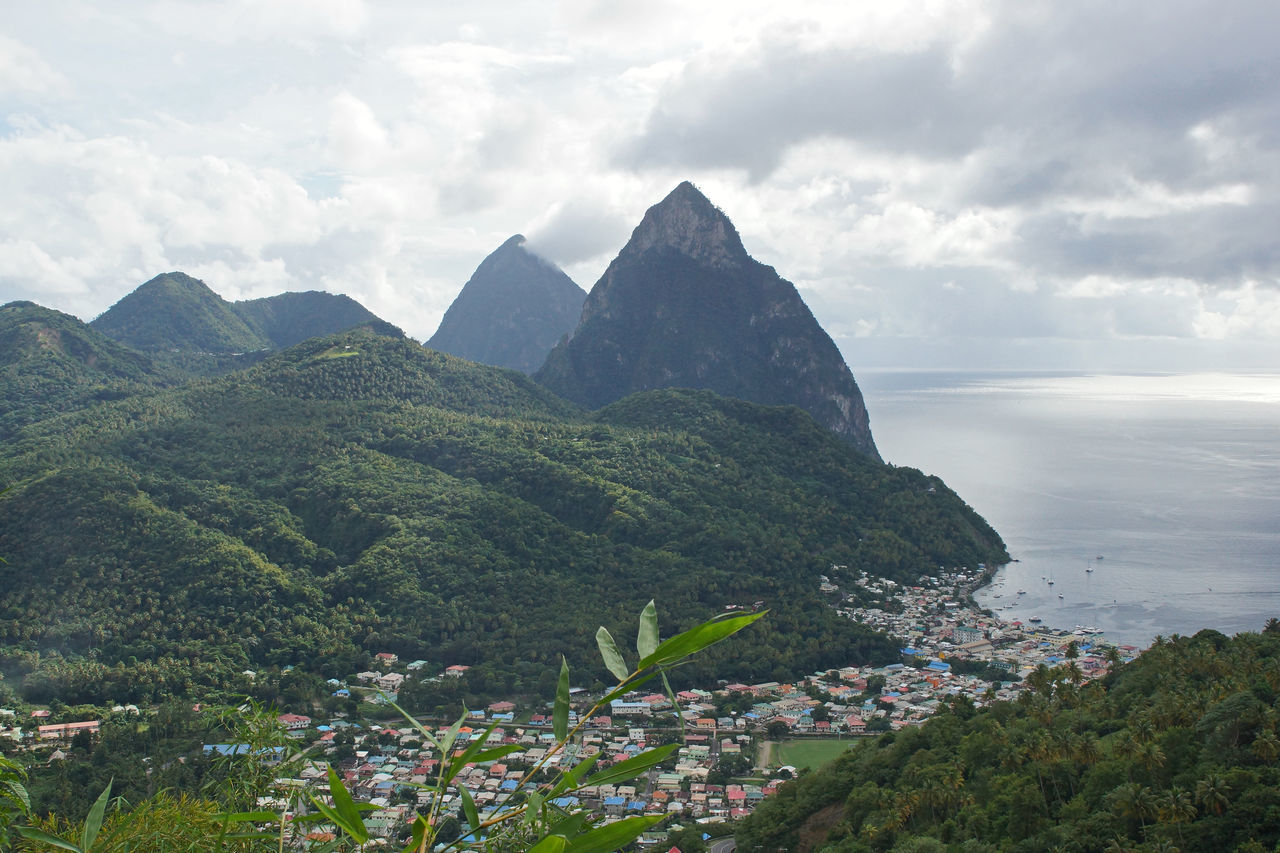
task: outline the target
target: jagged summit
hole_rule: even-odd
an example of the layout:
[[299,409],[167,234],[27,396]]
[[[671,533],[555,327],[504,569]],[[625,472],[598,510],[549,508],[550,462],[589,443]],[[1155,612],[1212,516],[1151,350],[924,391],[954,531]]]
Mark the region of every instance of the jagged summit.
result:
[[671,249],[710,265],[723,266],[751,261],[736,230],[726,215],[716,207],[691,183],[685,180],[658,204],[650,207],[622,253],[641,253],[655,249]]
[[632,237],[592,289],[572,337],[556,346],[534,378],[564,397],[595,409],[637,391],[674,387],[701,388],[756,403],[798,406],[861,452],[878,460],[861,392],[834,343],[817,322],[793,285],[748,255],[732,222],[689,182],[682,183],[646,213]]
[[586,293],[556,266],[525,248],[525,238],[518,233],[509,238],[482,261],[445,314],[438,329],[427,343],[429,347],[477,362],[531,373],[540,366],[555,343],[574,328],[579,319]]

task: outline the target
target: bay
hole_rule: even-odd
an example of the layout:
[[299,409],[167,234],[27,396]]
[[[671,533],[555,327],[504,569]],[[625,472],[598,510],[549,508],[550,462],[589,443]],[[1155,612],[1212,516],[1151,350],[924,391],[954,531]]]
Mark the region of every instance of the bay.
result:
[[1260,629],[1268,618],[1280,616],[1280,374],[1267,372],[1127,375],[1051,373],[871,370],[858,372],[878,447],[886,461],[939,475],[997,529],[1017,562],[1009,564],[975,597],[1006,620],[1038,618],[1055,627],[1095,626],[1113,641],[1144,647],[1157,635],[1191,634],[1205,627],[1228,633]]

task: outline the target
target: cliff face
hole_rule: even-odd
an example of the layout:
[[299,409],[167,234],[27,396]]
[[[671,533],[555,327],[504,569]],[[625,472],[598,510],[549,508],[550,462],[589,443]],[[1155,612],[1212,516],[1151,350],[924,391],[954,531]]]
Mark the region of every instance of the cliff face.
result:
[[541,365],[556,342],[573,330],[579,319],[586,293],[557,267],[525,249],[523,236],[515,235],[484,259],[445,314],[437,331],[427,343],[429,347],[477,362],[531,373]]
[[650,210],[588,296],[574,337],[556,346],[535,378],[562,396],[594,408],[636,391],[667,387],[705,388],[727,396],[770,405],[796,405],[808,411],[817,421],[868,456],[878,459],[861,392],[834,343],[814,318],[793,285],[748,255],[731,221],[687,181]]

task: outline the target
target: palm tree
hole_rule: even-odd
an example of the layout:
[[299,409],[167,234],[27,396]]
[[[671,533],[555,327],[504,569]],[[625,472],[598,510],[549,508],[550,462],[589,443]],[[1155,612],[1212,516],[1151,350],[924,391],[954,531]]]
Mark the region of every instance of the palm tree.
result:
[[1138,822],[1143,833],[1145,834],[1145,821],[1157,814],[1157,802],[1150,788],[1137,783],[1128,783],[1115,790],[1114,804],[1122,816]]
[[1195,790],[1195,797],[1207,810],[1219,815],[1223,813],[1229,804],[1229,797],[1230,789],[1221,775],[1216,773],[1210,773],[1206,778],[1197,782]]
[[1267,730],[1259,734],[1255,739],[1251,748],[1255,755],[1262,761],[1269,764],[1274,763],[1280,755],[1280,741],[1274,732]]
[[1161,813],[1164,818],[1175,825],[1178,833],[1179,841],[1183,841],[1181,824],[1189,822],[1195,819],[1197,813],[1191,793],[1185,789],[1175,786],[1166,793],[1161,804]]

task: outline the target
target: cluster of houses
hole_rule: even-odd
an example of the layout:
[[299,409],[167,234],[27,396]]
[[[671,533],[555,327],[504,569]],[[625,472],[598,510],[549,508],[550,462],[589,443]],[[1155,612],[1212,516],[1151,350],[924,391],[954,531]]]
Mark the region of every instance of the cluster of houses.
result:
[[[1138,649],[1110,646],[1095,632],[1059,630],[1000,620],[971,606],[967,594],[981,579],[979,572],[940,572],[911,586],[861,575],[847,593],[825,576],[821,587],[843,614],[903,640],[902,657],[878,666],[853,666],[816,673],[793,682],[719,683],[714,690],[690,689],[674,695],[636,692],[619,698],[587,721],[566,748],[556,752],[551,717],[502,700],[474,713],[458,739],[458,751],[494,724],[487,746],[514,745],[518,750],[500,760],[467,765],[457,776],[440,804],[447,813],[460,814],[464,787],[482,814],[500,811],[517,790],[527,790],[532,767],[557,772],[595,755],[598,769],[623,761],[658,743],[680,740],[680,749],[664,764],[625,784],[589,786],[567,793],[555,803],[566,808],[586,808],[608,821],[639,814],[672,815],[675,821],[729,821],[744,817],[782,782],[762,766],[735,777],[717,768],[726,758],[754,756],[758,741],[783,736],[853,736],[919,724],[957,696],[979,704],[1016,698],[1027,675],[1038,666],[1071,663],[1083,679],[1102,674],[1112,660],[1133,657]],[[441,758],[413,727],[363,726],[339,718],[317,724],[307,715],[288,713],[278,719],[297,738],[316,737],[306,761],[280,764],[280,791],[292,792],[289,803],[304,802],[303,791],[325,798],[331,761],[351,794],[378,807],[366,820],[373,835],[391,838],[431,803]],[[393,653],[377,654],[377,670],[358,673],[350,683],[331,681],[334,696],[361,696],[370,701],[397,694],[406,679],[424,676],[425,660],[401,664]],[[41,725],[34,719],[38,740],[68,741],[81,731],[96,732],[98,721]],[[23,736],[12,711],[0,710],[0,734]],[[595,698],[575,688],[571,725]],[[462,677],[467,666],[447,666],[436,678]],[[211,744],[205,750],[234,755],[237,745]],[[646,836],[645,846],[661,846],[665,832]],[[728,761],[741,774],[753,761]]]

